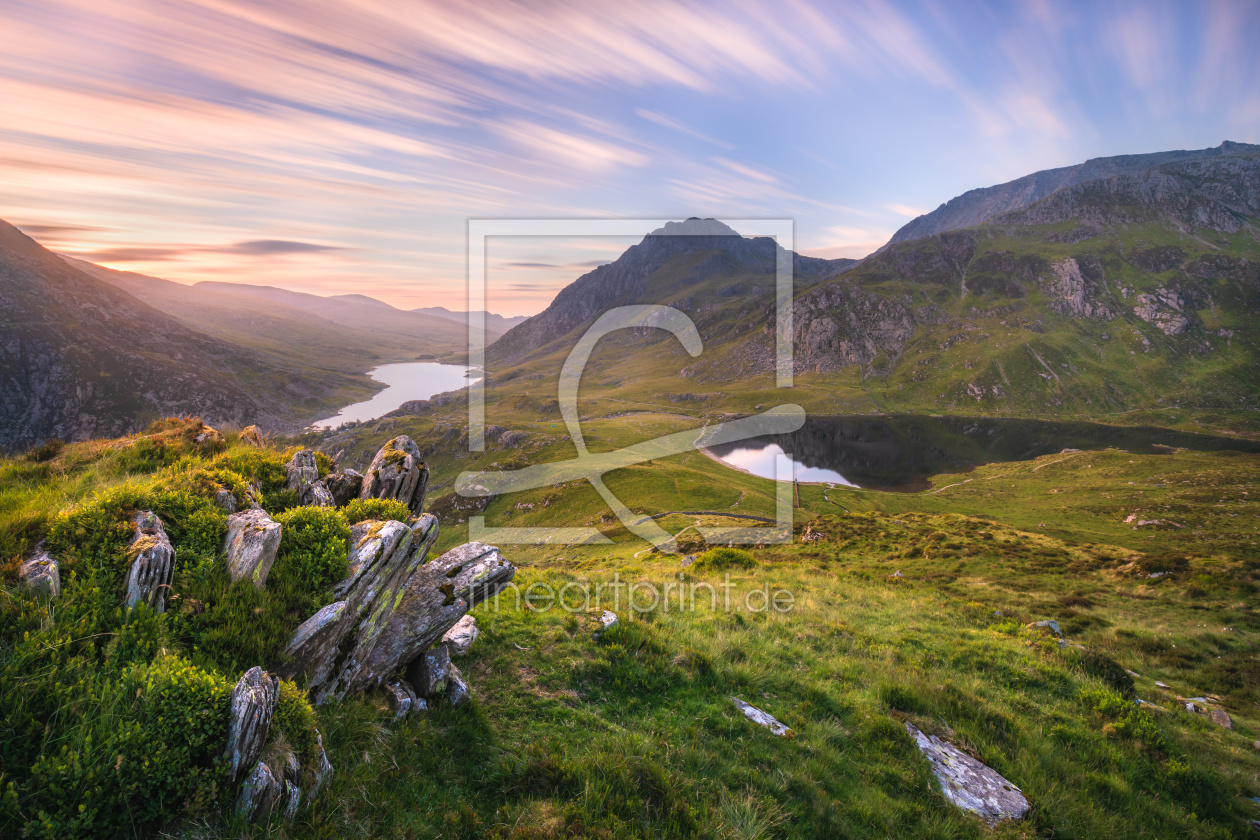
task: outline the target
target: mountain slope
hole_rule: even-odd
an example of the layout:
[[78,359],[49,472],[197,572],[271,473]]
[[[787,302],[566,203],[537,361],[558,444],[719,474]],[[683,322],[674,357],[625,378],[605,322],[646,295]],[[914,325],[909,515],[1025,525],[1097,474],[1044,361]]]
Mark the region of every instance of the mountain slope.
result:
[[1062,189],[1093,181],[1140,172],[1160,164],[1191,161],[1260,153],[1260,146],[1225,141],[1218,147],[1200,150],[1176,151],[1092,159],[1081,164],[1038,172],[1003,184],[969,191],[948,201],[930,213],[918,217],[905,225],[894,234],[888,244],[932,236],[948,231],[978,226],[998,214],[1026,207]]
[[274,428],[292,426],[294,416],[317,408],[328,393],[325,383],[278,367],[253,351],[207,336],[117,288],[71,266],[7,223],[0,222],[0,421],[0,448],[20,447],[50,436],[72,439],[121,434],[157,417],[175,414],[201,415],[210,423],[257,423]]
[[[518,324],[526,320],[528,316],[519,316],[507,317],[482,310],[484,324],[488,335],[501,335]],[[467,326],[469,313],[464,311],[453,311],[440,306],[419,308],[411,310],[413,312],[447,319]]]

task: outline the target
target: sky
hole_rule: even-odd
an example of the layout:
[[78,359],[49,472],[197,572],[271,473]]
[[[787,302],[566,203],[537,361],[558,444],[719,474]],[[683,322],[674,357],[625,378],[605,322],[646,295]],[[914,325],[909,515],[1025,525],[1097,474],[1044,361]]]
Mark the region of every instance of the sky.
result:
[[[273,285],[320,294],[363,293],[399,306],[466,308],[466,226],[469,218],[791,218],[797,251],[820,257],[861,257],[877,248],[902,224],[963,192],[1094,157],[1260,140],[1260,2],[1050,2],[883,2],[879,0],[686,2],[334,0],[0,0],[0,215],[51,248],[105,265],[188,283],[214,279]],[[536,314],[568,281],[617,256],[631,241],[532,237],[489,241],[488,309],[505,315]]]

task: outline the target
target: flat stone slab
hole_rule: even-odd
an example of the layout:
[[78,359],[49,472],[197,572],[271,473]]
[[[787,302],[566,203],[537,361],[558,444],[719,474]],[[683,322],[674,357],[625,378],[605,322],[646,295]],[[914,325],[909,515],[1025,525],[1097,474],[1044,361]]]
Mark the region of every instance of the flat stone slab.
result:
[[958,807],[976,814],[992,827],[1007,819],[1019,820],[1025,815],[1031,806],[1020,790],[997,772],[948,743],[934,736],[926,735],[907,721],[906,727],[920,750],[926,756],[946,798]]
[[795,736],[794,731],[768,713],[750,705],[736,697],[731,697],[733,702],[746,718],[768,729],[777,736],[791,738]]

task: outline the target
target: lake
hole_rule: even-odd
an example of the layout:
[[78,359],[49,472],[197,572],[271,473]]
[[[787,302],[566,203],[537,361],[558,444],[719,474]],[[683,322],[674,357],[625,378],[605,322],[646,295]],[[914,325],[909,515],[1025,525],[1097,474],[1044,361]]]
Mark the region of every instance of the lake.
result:
[[408,401],[428,399],[438,393],[460,389],[477,380],[478,376],[468,377],[470,368],[460,365],[450,365],[433,362],[411,362],[380,365],[367,373],[371,378],[385,384],[385,388],[368,400],[347,406],[331,417],[312,423],[315,428],[333,428],[347,422],[360,422],[378,418],[398,408]]
[[935,475],[962,473],[987,463],[1027,460],[1066,449],[1095,450],[1114,448],[1136,453],[1155,454],[1178,448],[1213,451],[1228,450],[1260,453],[1260,443],[1149,427],[1117,427],[1098,423],[986,418],[907,416],[869,417],[812,416],[797,432],[745,440],[708,448],[713,455],[732,466],[765,478],[774,478],[775,456],[782,453],[790,459],[795,480],[915,493],[930,487],[929,479]]

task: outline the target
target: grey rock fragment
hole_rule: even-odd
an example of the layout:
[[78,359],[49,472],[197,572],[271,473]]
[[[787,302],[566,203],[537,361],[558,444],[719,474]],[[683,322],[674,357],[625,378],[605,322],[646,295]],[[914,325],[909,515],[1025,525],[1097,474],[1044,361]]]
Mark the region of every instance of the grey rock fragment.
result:
[[457,667],[452,663],[449,670],[446,698],[453,707],[461,707],[471,700],[471,688]]
[[398,721],[409,714],[427,709],[427,703],[424,699],[418,698],[409,681],[402,680],[389,683],[385,687],[389,694],[394,711],[394,720]]
[[429,475],[428,469],[422,459],[419,448],[409,436],[398,436],[387,442],[376,454],[363,478],[359,498],[397,499],[407,505],[413,516],[419,516],[423,510]]
[[1047,629],[1060,639],[1064,638],[1062,633],[1056,620],[1044,620],[1030,623],[1026,626],[1031,629]]
[[335,507],[336,505],[334,498],[326,486],[325,481],[321,479],[311,483],[301,497],[302,504],[315,507]]
[[128,556],[130,563],[125,585],[125,604],[130,608],[141,602],[147,603],[157,612],[162,612],[170,592],[176,552],[171,545],[159,517],[149,510],[135,515],[131,521],[135,529],[135,534],[128,548]]
[[277,777],[266,763],[259,761],[253,767],[246,779],[237,798],[236,811],[238,815],[252,822],[258,822],[266,819],[286,799],[286,782]]
[[749,704],[736,697],[730,697],[735,705],[744,715],[749,720],[768,729],[774,734],[781,737],[795,737],[795,732],[791,729],[768,713]]
[[948,743],[934,736],[926,735],[907,721],[906,727],[919,749],[926,756],[946,798],[959,807],[976,814],[992,827],[1006,819],[1019,820],[1029,811],[1030,804],[1019,789],[995,771]]
[[60,578],[58,561],[44,547],[42,542],[29,557],[19,565],[19,579],[25,589],[37,598],[48,599],[56,597],[60,592]]
[[407,669],[407,680],[414,688],[418,696],[425,698],[432,698],[440,695],[446,691],[448,678],[452,668],[447,647],[443,645],[438,645],[416,658]]
[[465,615],[449,630],[443,635],[441,641],[448,649],[452,656],[466,656],[479,634],[476,624],[476,619],[470,615]]
[[223,547],[230,579],[234,582],[249,578],[258,589],[264,588],[268,574],[275,560],[282,534],[282,526],[274,521],[265,511],[259,509],[233,514],[227,518],[227,531]]
[[331,474],[324,479],[324,483],[332,496],[334,503],[337,507],[343,507],[353,500],[359,498],[364,477],[353,469],[345,469],[340,472]]
[[259,667],[255,666],[243,674],[233,690],[230,700],[230,713],[228,741],[223,755],[229,766],[229,774],[233,782],[257,761],[266,742],[271,720],[278,700],[279,682]]

